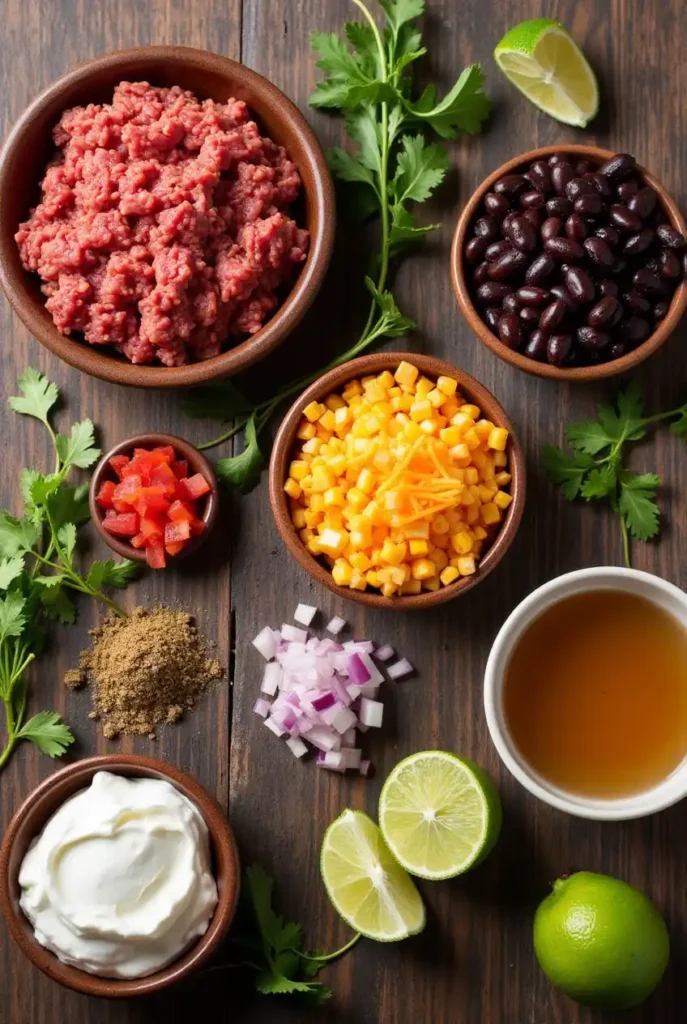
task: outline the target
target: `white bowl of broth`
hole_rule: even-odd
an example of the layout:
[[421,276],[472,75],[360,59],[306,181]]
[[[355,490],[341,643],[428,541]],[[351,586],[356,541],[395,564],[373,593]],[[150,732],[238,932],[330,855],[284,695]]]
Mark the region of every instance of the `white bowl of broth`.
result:
[[544,802],[576,816],[605,820],[625,820],[644,816],[668,807],[687,795],[687,595],[675,586],[651,574],[625,568],[599,567],[575,571],[550,581],[531,593],[510,615],[496,637],[487,664],[484,687],[485,712],[492,739],[507,768],[525,788]]

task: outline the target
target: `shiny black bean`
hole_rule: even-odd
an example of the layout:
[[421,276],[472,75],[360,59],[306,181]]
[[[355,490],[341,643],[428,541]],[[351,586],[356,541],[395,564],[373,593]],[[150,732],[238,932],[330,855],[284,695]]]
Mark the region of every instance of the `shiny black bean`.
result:
[[593,183],[596,190],[603,198],[610,198],[612,191],[608,179],[597,172],[593,172],[583,175],[584,179]]
[[545,207],[546,200],[544,194],[536,190],[523,193],[519,199],[520,207],[524,210],[532,208],[536,209],[540,209]]
[[549,277],[556,267],[556,264],[552,257],[544,253],[534,259],[525,273],[525,283],[537,286],[541,286]]
[[626,351],[626,347],[623,342],[613,341],[606,351],[606,354],[608,361],[614,360],[624,355]]
[[551,237],[544,242],[544,248],[546,252],[559,262],[568,262],[575,263],[581,260],[584,254],[584,249],[580,244],[567,238],[555,237]]
[[653,330],[647,320],[636,316],[631,316],[621,321],[616,331],[618,339],[623,341],[632,346],[640,344],[647,339]]
[[488,192],[484,198],[484,206],[488,214],[492,215],[498,219],[503,219],[510,210],[510,203],[508,199],[505,195],[499,195],[493,192]]
[[596,236],[604,241],[612,248],[616,247],[620,241],[620,236],[618,231],[614,228],[608,225],[603,225],[596,228],[594,232]]
[[515,217],[510,222],[507,230],[507,234],[515,247],[522,253],[530,253],[536,248],[537,242],[537,238],[536,233],[532,225],[523,217]]
[[646,295],[659,297],[663,297],[667,291],[667,287],[663,280],[649,270],[644,269],[640,269],[633,275],[633,284],[637,290]]
[[575,164],[575,172],[578,177],[581,177],[593,171],[594,165],[590,160],[582,159]]
[[539,232],[544,218],[545,211],[533,208],[530,208],[524,211],[523,216],[531,224],[537,233]]
[[644,220],[650,216],[654,211],[657,203],[657,194],[655,190],[649,186],[645,186],[639,190],[627,200],[627,207]]
[[496,333],[498,330],[498,323],[499,319],[502,314],[502,308],[495,306],[491,306],[486,309],[484,313],[484,319],[492,331]]
[[560,235],[562,227],[562,220],[557,217],[548,217],[543,223],[540,230],[541,237],[544,242],[549,238]]
[[476,296],[479,302],[486,306],[492,306],[503,301],[506,295],[510,294],[512,290],[509,286],[497,281],[487,281],[478,288],[476,292]]
[[610,334],[599,330],[592,326],[580,326],[576,333],[577,342],[585,349],[594,351],[604,348],[610,341]]
[[563,302],[569,312],[576,313],[579,311],[579,307],[566,287],[560,283],[551,287],[550,294]]
[[520,310],[522,305],[514,293],[512,293],[504,297],[502,304],[502,307],[504,311],[517,314]]
[[550,193],[553,189],[551,178],[551,169],[545,160],[538,160],[533,162],[529,169],[528,176],[537,191],[545,195]]
[[567,311],[566,305],[561,299],[557,299],[545,308],[539,318],[539,328],[548,334],[553,332],[563,319]]
[[622,300],[624,305],[630,313],[644,316],[649,313],[650,307],[649,301],[638,291],[632,289],[622,295]]
[[[587,236],[588,230],[584,220],[579,213],[574,213],[566,220],[565,227],[565,233],[568,239],[581,244]],[[583,197],[586,198],[593,198],[591,197]]]
[[518,289],[516,294],[519,301],[525,305],[535,307],[540,307],[549,299],[549,292],[545,289],[527,285]]
[[584,249],[593,263],[600,267],[609,268],[613,266],[615,259],[614,255],[608,244],[603,239],[596,237],[586,239],[583,244]]
[[605,279],[598,283],[599,294],[603,297],[617,297],[619,293],[619,288],[618,283],[610,279]]
[[585,217],[596,217],[601,213],[603,206],[603,201],[600,195],[596,192],[593,193],[580,195],[574,202],[574,208],[577,213]]
[[497,260],[488,264],[488,276],[493,280],[502,281],[519,273],[524,270],[527,265],[528,260],[524,253],[513,249],[505,253]]
[[573,338],[571,334],[558,334],[549,336],[547,344],[547,359],[550,364],[561,367],[566,359],[572,346]]
[[499,179],[492,188],[494,192],[508,196],[510,198],[515,197],[530,187],[531,183],[523,174],[509,174]]
[[614,261],[613,265],[611,268],[611,273],[616,276],[619,276],[625,273],[628,264],[626,259],[621,257],[617,257]]
[[609,212],[609,216],[612,223],[616,227],[622,232],[633,234],[640,232],[643,227],[641,218],[626,207],[619,204],[610,205]]
[[546,206],[547,215],[564,218],[570,215],[573,211],[573,204],[563,196],[557,196],[547,201]]
[[653,311],[653,319],[657,322],[665,318],[670,307],[670,303],[666,300],[662,300],[655,304]]
[[565,195],[570,201],[574,202],[580,197],[584,195],[597,194],[595,186],[593,183],[580,177],[574,177],[566,184],[565,191]]
[[610,296],[606,296],[602,298],[593,306],[588,315],[587,320],[588,325],[592,327],[599,328],[612,324],[620,315],[622,311],[622,307],[617,298]]
[[565,284],[574,301],[584,304],[591,303],[595,296],[595,290],[593,282],[589,275],[584,269],[577,267],[570,267],[565,275]]
[[662,277],[667,280],[673,280],[682,276],[682,267],[679,259],[675,253],[667,249],[662,249],[659,256],[660,262],[660,272]]
[[627,181],[623,182],[616,187],[616,194],[622,201],[626,202],[640,190],[640,184],[636,179],[632,178]]
[[623,253],[627,255],[634,256],[639,255],[648,250],[655,240],[655,231],[651,228],[645,228],[637,234],[630,237],[623,247]]
[[539,322],[539,311],[531,307],[526,306],[521,309],[519,314],[521,322],[527,330],[531,330],[537,326]]
[[675,228],[666,224],[662,224],[657,227],[656,232],[662,244],[671,249],[679,251],[684,249],[687,245],[687,241],[683,235]]
[[481,285],[488,280],[488,265],[486,261],[483,261],[475,270],[473,276],[473,283],[477,286]]
[[532,359],[539,361],[545,361],[547,356],[547,336],[542,330],[534,330],[530,336],[523,350],[525,355]]
[[548,164],[552,167],[558,164],[565,163],[569,163],[570,159],[569,155],[563,152],[558,152],[553,154],[549,157]]
[[474,235],[486,239],[488,243],[499,238],[500,232],[500,223],[496,218],[490,215],[485,215],[480,217],[475,221],[474,228]]
[[598,172],[614,181],[620,181],[630,176],[634,171],[636,167],[636,160],[631,154],[621,153],[615,155],[598,168]]
[[501,225],[501,233],[502,237],[508,237],[508,233],[509,227],[512,222],[515,218],[519,216],[519,211],[510,211],[505,217]]
[[487,262],[494,262],[507,252],[512,251],[512,246],[509,240],[504,239],[492,243],[485,249],[485,258]]
[[465,247],[465,256],[468,263],[479,263],[483,258],[487,246],[486,239],[479,237],[474,237],[469,241]]
[[551,173],[552,184],[555,191],[560,196],[564,195],[568,182],[574,178],[574,170],[571,164],[567,162],[562,162],[553,166]]
[[505,312],[499,317],[498,326],[498,334],[501,341],[510,348],[514,349],[518,347],[522,340],[522,330],[518,318],[515,314]]

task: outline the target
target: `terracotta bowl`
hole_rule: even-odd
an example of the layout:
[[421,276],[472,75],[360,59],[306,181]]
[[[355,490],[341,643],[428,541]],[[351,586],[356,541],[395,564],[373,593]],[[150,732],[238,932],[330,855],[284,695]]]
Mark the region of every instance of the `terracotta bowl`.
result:
[[[143,756],[111,754],[92,757],[76,762],[51,775],[30,794],[11,820],[0,849],[0,905],[11,934],[25,955],[48,977],[73,990],[93,996],[115,998],[131,997],[157,992],[197,970],[212,957],[230,927],[238,900],[240,879],[238,855],[231,827],[217,801],[189,775],[163,762]],[[49,818],[68,798],[89,785],[94,774],[104,770],[130,777],[162,779],[171,783],[197,806],[208,827],[214,872],[218,888],[218,903],[206,933],[176,961],[157,973],[137,980],[113,979],[92,975],[63,963],[35,939],[32,927],[20,908],[18,877],[21,864],[31,842],[40,832]]]
[[[632,369],[649,357],[661,346],[675,329],[687,306],[687,283],[683,280],[674,293],[668,313],[651,336],[635,349],[620,358],[607,363],[566,369],[539,362],[509,348],[493,333],[482,319],[474,305],[465,275],[464,249],[469,230],[484,196],[499,178],[541,158],[547,158],[558,152],[571,153],[600,165],[615,154],[611,151],[591,146],[562,144],[533,149],[506,162],[489,175],[475,191],[461,213],[454,234],[451,255],[451,275],[454,290],[459,307],[474,334],[501,359],[520,369],[537,376],[570,381],[591,381],[620,374]],[[687,236],[687,225],[676,203],[658,180],[638,164],[638,171],[644,181],[658,192],[659,200],[672,225]]]
[[120,539],[109,532],[102,526],[105,515],[104,509],[97,503],[96,496],[105,480],[117,481],[118,477],[109,465],[109,460],[116,455],[131,455],[136,447],[152,448],[158,446],[172,446],[179,455],[189,463],[189,475],[200,472],[211,486],[211,490],[201,501],[205,501],[202,518],[206,525],[204,532],[190,541],[179,554],[171,558],[170,564],[193,553],[206,539],[216,523],[219,506],[219,486],[213,467],[200,451],[184,439],[164,433],[144,433],[127,438],[116,445],[101,458],[92,475],[89,490],[89,506],[92,522],[101,539],[115,552],[125,558],[146,562],[145,549],[136,549],[125,539]]
[[[69,364],[89,374],[115,383],[143,387],[172,388],[193,385],[235,374],[263,358],[282,343],[299,322],[316,295],[328,267],[334,241],[335,205],[333,186],[320,143],[299,110],[279,89],[255,72],[230,59],[198,49],[179,46],[152,46],[107,53],[70,71],[42,92],[17,121],[0,155],[0,281],[14,309],[29,330],[45,346]],[[224,102],[231,96],[246,101],[266,134],[284,147],[299,169],[303,184],[303,200],[299,200],[297,220],[311,232],[308,256],[284,302],[259,332],[207,361],[176,367],[134,365],[113,351],[94,347],[75,337],[66,337],[58,331],[46,309],[38,275],[24,271],[13,236],[39,198],[39,183],[53,154],[52,131],[64,111],[72,106],[110,101],[115,86],[123,80],[147,80],[156,85],[178,85],[202,97]]]
[[[278,530],[289,551],[308,574],[339,597],[373,607],[400,610],[422,609],[443,603],[467,592],[484,579],[501,561],[512,542],[521,521],[525,502],[525,459],[521,445],[503,408],[491,393],[473,377],[449,363],[422,354],[385,352],[357,358],[326,373],[311,385],[294,403],[283,420],[274,443],[269,469],[269,492],[272,509]],[[288,475],[288,467],[297,443],[296,433],[305,407],[313,400],[321,401],[333,392],[340,391],[350,379],[389,370],[394,371],[402,360],[410,361],[427,377],[450,376],[458,380],[459,389],[465,397],[479,406],[485,415],[497,425],[508,429],[510,436],[508,448],[512,478],[511,491],[513,498],[499,530],[478,564],[476,573],[433,592],[388,598],[375,591],[360,592],[334,583],[329,568],[306,549],[291,521],[288,498],[283,488]]]

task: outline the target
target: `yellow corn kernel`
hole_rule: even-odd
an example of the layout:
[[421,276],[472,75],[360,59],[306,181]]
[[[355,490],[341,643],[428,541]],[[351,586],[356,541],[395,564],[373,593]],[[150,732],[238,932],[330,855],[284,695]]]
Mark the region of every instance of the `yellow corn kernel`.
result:
[[477,489],[479,500],[483,503],[491,502],[496,493],[496,489],[489,487],[484,484],[477,485]]
[[447,586],[458,578],[460,574],[458,569],[453,566],[447,566],[440,572],[440,580],[443,586]]
[[497,451],[505,451],[508,438],[508,431],[504,428],[500,428],[494,427],[490,432],[487,439],[488,447]]
[[316,428],[315,424],[304,420],[298,430],[296,436],[301,440],[307,441],[314,437],[316,433]]
[[356,570],[354,568],[349,586],[353,589],[360,591],[365,591],[367,587],[367,582],[364,576]]
[[323,520],[323,513],[315,511],[311,508],[307,508],[305,511],[305,525],[311,529],[317,526]]
[[501,513],[498,505],[494,502],[489,502],[482,505],[480,512],[482,522],[486,525],[492,525],[498,523],[501,518]]
[[486,440],[494,428],[494,424],[490,421],[486,419],[480,419],[475,424],[475,429],[481,440]]
[[307,526],[306,518],[306,509],[299,508],[294,510],[291,517],[293,525],[297,530],[301,530]]
[[304,443],[302,447],[302,451],[304,454],[313,456],[317,455],[322,447],[323,443],[320,437],[316,436]]
[[498,468],[505,468],[508,464],[508,457],[506,451],[495,451],[493,457],[494,466]]
[[423,376],[418,379],[415,388],[415,394],[421,399],[426,398],[430,392],[434,389],[434,385],[432,381]]
[[323,512],[325,507],[324,498],[323,494],[318,493],[311,495],[309,504],[310,510],[318,512]]
[[325,526],[336,529],[340,529],[344,527],[344,523],[342,511],[339,507],[331,507],[327,509],[323,515],[323,522]]
[[351,530],[349,538],[350,547],[354,550],[361,550],[367,547],[371,544],[371,535],[369,530]]
[[335,485],[335,480],[334,475],[327,466],[318,466],[313,470],[312,479],[312,487],[313,491],[323,493]]
[[372,569],[367,571],[365,575],[366,581],[368,585],[379,589],[382,585],[379,575],[377,571]]
[[394,378],[397,383],[401,385],[410,386],[414,385],[419,373],[418,369],[410,363],[406,361],[402,361],[399,365],[394,374]]
[[406,596],[417,595],[422,592],[422,584],[420,580],[410,579],[404,582],[401,587],[400,593]]
[[356,487],[353,487],[346,493],[347,503],[353,507],[357,511],[359,511],[368,504],[368,495],[363,491]]
[[428,558],[419,558],[411,564],[411,573],[414,579],[419,580],[426,580],[431,578],[436,575],[436,565]]
[[474,427],[466,431],[463,436],[463,440],[473,454],[473,460],[474,456],[475,450],[479,448],[481,443],[481,440]]
[[506,486],[510,483],[512,479],[512,475],[508,472],[502,471],[495,475],[494,480],[498,487],[502,487]]
[[460,412],[469,417],[474,421],[477,421],[481,415],[481,411],[477,405],[466,403],[460,407]]
[[350,555],[349,561],[352,567],[360,573],[365,573],[370,568],[372,563],[366,554],[362,551],[359,550]]
[[335,413],[330,409],[325,409],[324,413],[320,417],[318,421],[319,426],[330,432],[334,431],[335,427]]
[[419,426],[422,431],[426,434],[430,436],[434,434],[437,429],[438,425],[437,420],[432,418],[428,418],[420,422]]
[[493,460],[489,456],[485,456],[485,461],[480,470],[481,478],[490,485],[494,483],[495,471]]
[[388,526],[384,525],[373,526],[372,533],[372,543],[377,547],[384,544],[384,542],[389,536],[390,531]]
[[450,397],[456,394],[457,387],[457,380],[451,377],[445,376],[438,376],[436,387],[446,396]]
[[435,591],[439,590],[441,586],[439,577],[435,576],[427,580],[424,580],[422,584],[424,590],[429,591]]
[[339,558],[335,562],[332,568],[332,576],[335,583],[340,586],[346,586],[350,584],[352,577],[352,568],[349,562],[344,559]]
[[466,485],[478,484],[479,479],[478,472],[476,468],[472,466],[470,466],[465,469],[464,481]]
[[471,526],[478,522],[480,514],[480,510],[481,506],[476,502],[475,502],[467,508],[465,513],[465,517],[467,525]]
[[309,422],[316,422],[325,411],[325,406],[317,401],[313,401],[303,410],[303,414]]
[[406,540],[419,539],[429,540],[430,532],[430,527],[428,522],[424,521],[420,521],[407,525],[404,530]]
[[336,506],[343,508],[346,504],[346,497],[341,487],[339,486],[333,486],[323,493],[324,508]]
[[468,430],[474,427],[474,420],[464,412],[464,407],[460,407],[458,412],[451,418],[451,424],[457,428],[461,435],[462,435]]
[[337,530],[330,528],[326,528],[319,537],[319,545],[322,552],[336,558],[341,555],[348,545],[349,541],[349,534],[343,529]]
[[498,508],[503,510],[509,507],[513,499],[511,494],[504,491],[497,491],[493,499],[494,503]]
[[329,468],[336,477],[340,476],[345,472],[347,461],[346,456],[342,453],[341,453],[329,458],[328,463]]
[[437,513],[434,517],[430,525],[430,530],[432,534],[438,535],[447,534],[450,528],[449,521],[446,516]]
[[303,460],[295,460],[291,462],[289,469],[289,476],[297,481],[302,481],[309,473],[309,466],[307,462]]
[[363,389],[359,380],[352,380],[347,384],[342,393],[342,397],[345,401],[350,403],[353,398],[362,395]]
[[408,546],[410,555],[413,557],[421,557],[427,555],[429,552],[429,544],[427,540],[423,539],[411,539]]
[[437,572],[441,572],[448,564],[448,556],[444,550],[436,547],[430,552],[429,557],[436,567]]
[[294,478],[288,478],[284,486],[284,490],[291,498],[298,499],[302,493],[302,489],[299,483]]
[[437,535],[433,533],[433,538],[434,544],[436,548],[447,549],[450,547],[450,538],[448,533]]
[[448,427],[443,428],[439,433],[440,440],[450,448],[458,445],[461,440],[461,434],[457,427],[452,425]]
[[[392,377],[392,386],[387,388],[387,397],[390,399],[402,396],[403,392],[401,388],[393,383],[393,375]],[[381,378],[389,371],[384,371],[378,379],[381,381]]]
[[414,422],[418,423],[432,416],[432,404],[426,399],[413,402],[410,409],[410,417]]
[[314,536],[308,540],[306,544],[306,547],[309,552],[314,555],[319,555],[321,552],[319,538],[316,536]]
[[486,530],[482,526],[476,525],[472,530],[472,534],[476,541],[480,541],[485,539],[488,535]]
[[381,558],[386,564],[393,565],[398,565],[403,561],[407,550],[407,546],[394,543],[390,538],[386,538],[382,545],[381,554]]
[[440,411],[449,421],[457,414],[459,406],[457,400],[453,397],[445,400],[441,406]]
[[445,402],[445,397],[439,389],[435,387],[428,393],[427,398],[435,409],[437,409]]
[[335,412],[339,409],[346,407],[346,403],[340,395],[336,394],[330,394],[324,401],[326,408],[334,412]]
[[411,420],[404,426],[403,435],[405,439],[412,443],[414,441],[421,437],[423,433],[418,423]]
[[469,447],[464,443],[460,443],[449,449],[449,454],[451,457],[453,463],[456,467],[465,469],[470,466],[471,460],[471,453]]
[[461,576],[466,576],[474,574],[476,570],[476,566],[474,558],[470,556],[464,556],[459,558],[457,568]]
[[344,431],[351,420],[351,412],[349,406],[342,406],[344,407],[337,408],[334,413],[334,429],[337,431]]
[[473,539],[467,531],[462,531],[462,532],[452,535],[451,540],[452,545],[455,551],[459,555],[467,554],[472,551],[473,545]]
[[364,468],[359,474],[356,485],[360,490],[369,495],[375,489],[375,478],[368,468]]

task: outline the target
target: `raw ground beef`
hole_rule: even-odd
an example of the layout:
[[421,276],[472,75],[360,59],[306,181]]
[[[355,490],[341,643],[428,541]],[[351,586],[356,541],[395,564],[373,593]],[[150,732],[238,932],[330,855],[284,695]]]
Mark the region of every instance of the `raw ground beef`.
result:
[[82,332],[88,343],[115,347],[133,363],[177,365],[218,355],[226,338],[256,333],[278,304],[277,289],[291,280],[295,269],[306,257],[309,236],[286,212],[301,190],[299,173],[282,148],[261,135],[245,103],[231,98],[224,104],[201,100],[178,87],[156,88],[145,82],[123,82],[115,88],[112,104],[80,106],[65,112],[53,135],[61,152],[48,167],[42,183],[42,200],[16,234],[24,267],[41,275],[51,317],[61,333]]

